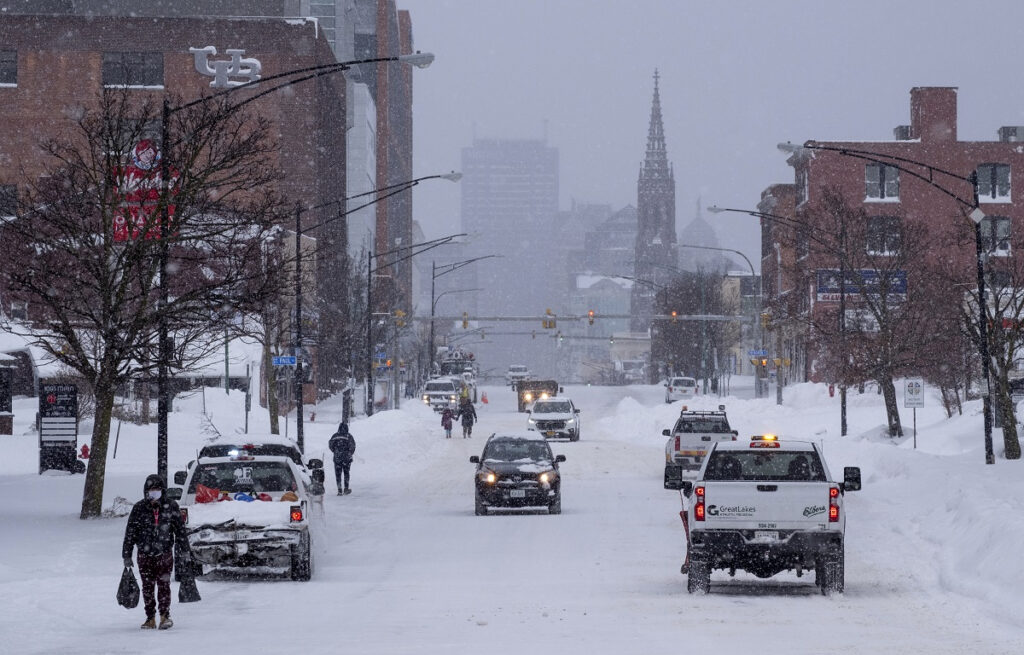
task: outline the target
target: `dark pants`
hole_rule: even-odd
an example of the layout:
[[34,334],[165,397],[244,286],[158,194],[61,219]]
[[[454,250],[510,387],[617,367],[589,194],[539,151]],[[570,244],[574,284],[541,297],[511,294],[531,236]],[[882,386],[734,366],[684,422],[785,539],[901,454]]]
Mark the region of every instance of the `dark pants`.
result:
[[334,465],[335,466],[336,480],[338,489],[347,489],[349,486],[349,480],[351,464],[351,460],[347,461],[343,461],[335,460]]
[[[173,567],[173,553],[154,556],[148,556],[140,552],[137,557],[141,583],[141,587],[144,603],[144,607],[147,618],[155,617],[158,600],[161,615],[169,614],[171,599],[170,581]],[[154,598],[154,585],[156,589],[156,598]]]

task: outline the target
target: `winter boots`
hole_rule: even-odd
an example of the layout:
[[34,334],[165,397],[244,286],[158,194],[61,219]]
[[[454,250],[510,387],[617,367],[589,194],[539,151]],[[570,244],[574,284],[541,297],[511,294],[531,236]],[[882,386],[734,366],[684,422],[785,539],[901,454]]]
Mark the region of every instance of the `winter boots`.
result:
[[173,626],[173,622],[168,614],[162,614],[159,625],[159,630],[165,630],[170,628]]
[[144,623],[139,627],[142,629],[156,629],[157,626],[155,621],[155,617],[148,617]]

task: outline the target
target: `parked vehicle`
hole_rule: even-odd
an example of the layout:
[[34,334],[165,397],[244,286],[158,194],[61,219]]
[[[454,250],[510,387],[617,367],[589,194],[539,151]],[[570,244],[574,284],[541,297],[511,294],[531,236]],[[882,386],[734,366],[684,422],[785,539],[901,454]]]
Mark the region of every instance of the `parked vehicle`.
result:
[[258,574],[288,574],[294,580],[310,580],[313,569],[313,543],[323,537],[322,510],[313,506],[323,501],[323,468],[316,468],[310,481],[299,466],[288,456],[253,455],[243,449],[237,454],[225,457],[199,458],[191,470],[175,472],[175,483],[184,486],[180,504],[198,576],[213,571],[248,572]]
[[566,460],[564,455],[554,456],[548,443],[543,437],[535,434],[493,434],[486,442],[481,456],[470,456],[470,462],[477,465],[475,473],[475,515],[486,515],[491,507],[523,508],[528,507],[545,507],[550,514],[561,514],[561,478],[558,465]]
[[691,399],[698,394],[698,383],[693,377],[670,377],[664,384],[666,389],[665,402],[670,403],[679,400],[686,400]]

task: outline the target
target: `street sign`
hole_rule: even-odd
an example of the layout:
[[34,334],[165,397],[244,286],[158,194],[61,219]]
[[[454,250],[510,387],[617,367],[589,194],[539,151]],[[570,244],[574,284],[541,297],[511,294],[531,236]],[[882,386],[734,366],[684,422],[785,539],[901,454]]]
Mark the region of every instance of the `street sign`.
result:
[[920,408],[924,407],[924,394],[923,396],[924,387],[922,378],[907,378],[905,381],[905,408]]
[[765,349],[753,349],[748,351],[748,356],[759,356],[763,357],[768,355],[768,351]]
[[296,366],[296,356],[275,356],[271,359],[274,366]]

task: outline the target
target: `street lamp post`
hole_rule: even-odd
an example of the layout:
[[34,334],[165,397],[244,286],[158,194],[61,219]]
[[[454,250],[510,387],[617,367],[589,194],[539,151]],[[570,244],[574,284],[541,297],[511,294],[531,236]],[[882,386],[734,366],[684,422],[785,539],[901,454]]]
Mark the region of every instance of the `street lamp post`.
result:
[[[986,294],[984,268],[984,251],[981,228],[981,221],[986,217],[980,206],[977,172],[973,171],[970,175],[966,176],[939,168],[922,162],[899,156],[856,149],[810,143],[799,145],[781,142],[777,147],[784,152],[796,153],[802,150],[818,150],[835,152],[841,155],[894,167],[926,183],[944,193],[957,202],[965,216],[974,222],[976,268],[978,295],[978,322],[979,346],[985,390],[983,397],[985,463],[990,465],[995,463],[992,439],[992,410],[986,303]],[[935,181],[934,177],[936,173],[970,184],[972,192],[972,201],[967,201]],[[925,170],[925,175],[904,165],[916,166]]]
[[[366,358],[365,381],[367,386],[366,397],[366,416],[372,416],[374,403],[373,356],[372,321],[373,310],[372,279],[376,271],[387,268],[437,247],[450,243],[457,237],[467,236],[464,232],[420,243],[398,248],[381,253],[367,252],[366,325]],[[453,172],[445,175],[434,175],[416,179],[409,183],[410,187],[426,179],[445,179],[455,182],[461,179],[461,174]],[[373,268],[373,260],[398,255],[396,259]],[[403,251],[409,253],[402,256]]]
[[[231,106],[228,111],[232,112],[257,99],[285,87],[323,76],[342,72],[356,65],[390,62],[403,62],[422,68],[429,66],[434,58],[434,54],[417,52],[411,54],[337,62],[287,71],[233,86],[225,79],[223,88],[214,93],[171,108],[166,95],[162,101],[161,142],[161,185],[162,199],[160,239],[158,254],[159,303],[160,311],[158,319],[158,412],[157,471],[166,479],[167,469],[169,394],[169,372],[171,356],[166,310],[169,301],[167,280],[168,266],[168,246],[166,236],[169,221],[170,133],[169,122],[172,114],[257,85],[277,80],[284,80]],[[302,450],[301,386],[298,391],[300,412],[297,425],[298,445]],[[296,296],[297,321],[301,321],[301,295]],[[301,211],[296,211],[297,231],[297,253],[299,248],[298,243]],[[301,365],[297,359],[296,378],[301,374]],[[302,328],[297,328],[299,335]]]
[[[435,351],[434,344],[435,335],[434,322],[436,302],[435,299],[435,282],[438,277],[452,272],[470,264],[484,259],[500,257],[500,255],[485,255],[466,260],[442,265],[439,268],[433,260],[432,263],[431,298],[431,309],[429,346],[428,363],[428,371],[432,371],[433,367]],[[441,296],[446,295],[442,292]]]

